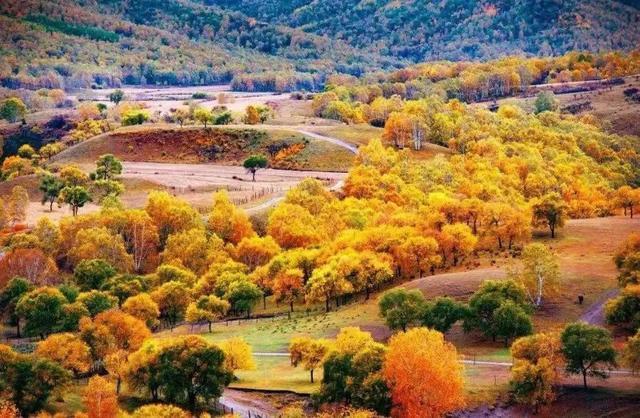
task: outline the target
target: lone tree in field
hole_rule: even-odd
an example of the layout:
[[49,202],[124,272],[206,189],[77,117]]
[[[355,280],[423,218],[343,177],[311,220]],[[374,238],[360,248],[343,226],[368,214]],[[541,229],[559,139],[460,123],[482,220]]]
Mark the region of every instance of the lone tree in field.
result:
[[558,193],[553,192],[534,200],[532,205],[533,217],[533,225],[537,227],[548,227],[551,233],[551,238],[555,238],[556,229],[563,227],[567,217],[567,206]]
[[207,128],[207,124],[212,122],[213,120],[213,114],[210,110],[203,108],[200,107],[195,109],[194,114],[194,119],[202,124],[203,124],[204,128]]
[[558,106],[558,102],[553,92],[549,91],[543,91],[538,94],[536,99],[534,103],[535,111],[536,114],[541,113],[547,111],[553,111],[557,110]]
[[546,297],[557,295],[559,291],[560,271],[557,256],[543,244],[539,243],[534,243],[525,246],[522,255],[522,269],[510,272],[510,274],[515,281],[523,286],[525,290],[530,303],[537,307],[542,305],[543,296]]
[[612,345],[612,339],[609,332],[605,329],[583,323],[575,323],[567,325],[561,335],[562,351],[566,361],[566,372],[572,374],[582,374],[584,387],[587,388],[587,375],[601,378],[603,379],[608,377],[607,371],[616,365],[615,358],[615,351]]
[[42,204],[49,203],[49,212],[52,212],[53,208],[53,203],[58,199],[60,192],[63,188],[64,184],[56,178],[53,174],[49,173],[45,173],[42,177],[40,183],[39,188],[43,193],[42,200]]
[[245,160],[243,165],[247,172],[252,174],[252,181],[255,182],[255,178],[256,172],[260,169],[266,168],[268,163],[266,157],[259,155],[252,155]]
[[124,93],[121,89],[117,89],[110,93],[109,96],[109,100],[117,105],[124,99]]

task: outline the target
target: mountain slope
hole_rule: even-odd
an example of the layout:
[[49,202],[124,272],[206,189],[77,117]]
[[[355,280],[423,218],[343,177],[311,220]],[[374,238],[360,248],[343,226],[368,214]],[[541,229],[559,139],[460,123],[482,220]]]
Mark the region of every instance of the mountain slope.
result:
[[640,11],[619,1],[607,0],[495,0],[491,1],[459,0],[435,1],[409,0],[201,0],[208,3],[234,9],[263,21],[282,24],[347,42],[356,47],[380,52],[384,55],[418,61],[438,59],[460,60],[493,58],[510,54],[557,55],[575,49],[595,51],[634,48],[640,41]]

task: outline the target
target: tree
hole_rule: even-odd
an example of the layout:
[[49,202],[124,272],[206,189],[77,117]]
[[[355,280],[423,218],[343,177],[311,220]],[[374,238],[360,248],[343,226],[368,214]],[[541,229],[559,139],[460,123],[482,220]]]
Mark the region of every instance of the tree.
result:
[[384,131],[382,136],[385,142],[392,144],[396,148],[403,149],[406,144],[412,143],[413,125],[412,118],[407,114],[399,112],[392,112],[384,125]]
[[327,264],[314,270],[305,287],[305,297],[308,302],[325,300],[325,311],[328,312],[330,308],[330,299],[336,297],[353,292],[353,286],[339,270],[338,268],[339,259],[334,258],[332,263]]
[[80,332],[82,337],[89,345],[96,360],[103,360],[106,356],[119,350],[123,350],[129,352],[135,351],[141,347],[145,340],[151,336],[150,331],[142,321],[128,314],[118,310],[114,309],[100,313],[93,318],[83,318],[80,323]]
[[11,123],[15,122],[19,119],[23,119],[27,112],[27,107],[21,99],[17,97],[11,97],[4,100],[0,103],[0,118],[4,119]]
[[632,330],[637,330],[640,326],[640,285],[636,284],[630,284],[624,288],[620,295],[606,302],[605,307],[605,315],[608,323],[611,324],[625,327]]
[[91,196],[87,190],[87,189],[81,186],[66,186],[60,190],[59,197],[59,201],[63,202],[69,205],[71,208],[73,216],[77,216],[79,208],[83,207],[84,205],[92,200]]
[[408,327],[417,321],[425,303],[424,297],[419,290],[407,290],[400,288],[385,292],[379,300],[378,304],[381,316],[384,318],[388,326],[393,330],[399,330],[406,331]]
[[519,271],[514,271],[509,274],[514,280],[522,285],[526,292],[530,302],[537,307],[541,306],[543,298],[557,295],[559,291],[560,272],[557,257],[544,244],[536,243],[525,246],[521,257],[523,268]]
[[21,338],[20,327],[20,318],[16,312],[16,306],[21,297],[31,290],[31,284],[23,278],[15,277],[4,286],[0,292],[0,312],[6,316],[8,316],[10,325],[16,326],[16,334],[17,338]]
[[233,373],[237,370],[254,370],[256,366],[253,358],[251,346],[242,338],[233,338],[228,340],[223,341],[218,344],[219,348],[224,352],[225,359],[224,362],[225,368]]
[[117,298],[104,291],[91,290],[79,294],[77,301],[86,307],[92,317],[117,306]]
[[16,248],[7,252],[0,260],[0,286],[7,282],[11,278],[19,276],[28,280],[31,284],[42,285],[49,285],[56,284],[59,280],[58,270],[54,260],[46,255],[38,248]]
[[44,253],[50,256],[55,256],[59,250],[61,239],[60,230],[58,224],[53,222],[50,218],[44,216],[39,218],[34,229],[33,228],[32,233],[37,239],[40,247]]
[[194,323],[206,321],[208,324],[210,334],[212,331],[212,322],[224,316],[230,308],[229,302],[214,295],[210,295],[208,296],[201,296],[196,302],[192,302],[187,308],[186,313],[186,321]]
[[290,341],[289,349],[291,364],[295,367],[301,364],[304,368],[310,372],[310,379],[311,383],[314,383],[314,370],[322,364],[330,350],[330,345],[329,341],[321,339],[315,340],[308,337],[295,337]]
[[61,168],[60,172],[60,178],[65,186],[87,186],[89,182],[89,177],[83,170],[78,167],[74,165],[66,165]]
[[532,406],[536,414],[540,407],[555,400],[554,386],[558,380],[558,374],[557,369],[562,363],[559,337],[555,334],[534,334],[534,335],[517,339],[511,346],[511,353],[514,359],[514,365],[511,371],[512,375],[510,383],[512,393],[516,402]]
[[436,330],[444,334],[458,321],[464,318],[467,311],[464,305],[455,301],[448,297],[438,297],[432,302],[427,302],[424,306],[420,315],[420,320],[422,325]]
[[116,379],[116,394],[120,395],[121,387],[121,382],[125,375],[128,365],[128,359],[129,353],[125,350],[120,349],[106,355],[104,360],[104,364],[105,368],[110,375]]
[[473,251],[478,240],[472,233],[471,229],[466,224],[458,223],[443,226],[439,238],[439,244],[442,254],[443,263],[446,262],[449,256],[452,256],[452,264],[456,266],[460,258],[469,254]]
[[81,120],[84,121],[97,119],[101,114],[101,112],[95,103],[91,102],[83,102],[78,105],[77,110]]
[[100,376],[95,376],[90,378],[87,386],[84,392],[83,400],[87,413],[87,418],[116,418],[119,414],[119,408],[116,390],[113,384],[105,378]]
[[457,351],[453,345],[444,341],[443,335],[436,331],[423,328],[416,328],[405,332],[400,333],[391,337],[382,372],[386,383],[390,389],[393,403],[392,416],[403,417],[439,417],[464,406],[462,366],[458,361]]
[[566,372],[572,374],[582,374],[584,388],[587,389],[587,375],[605,379],[607,376],[607,368],[615,367],[615,351],[612,345],[612,339],[608,331],[602,328],[589,325],[585,323],[573,323],[566,326],[561,335],[562,351],[566,361]]
[[558,106],[558,102],[553,92],[551,91],[541,91],[537,96],[534,105],[534,113],[537,114],[547,111],[553,111],[557,110]]
[[36,152],[31,145],[27,144],[22,144],[18,149],[17,153],[21,158],[30,159],[36,154]]
[[255,236],[252,225],[246,213],[233,205],[226,190],[222,189],[214,194],[213,198],[214,202],[207,223],[208,229],[226,242],[230,242],[233,244],[238,244],[244,238]]
[[207,128],[207,124],[212,122],[213,120],[213,116],[212,112],[208,109],[207,109],[199,107],[194,111],[194,119],[204,125],[204,128]]
[[241,280],[237,281],[234,281],[230,283],[223,297],[230,302],[232,309],[237,313],[246,312],[248,318],[250,317],[251,309],[259,302],[262,297],[262,291],[253,283],[248,280]]
[[62,316],[58,325],[59,331],[66,332],[74,332],[78,330],[80,321],[82,318],[91,316],[88,310],[85,305],[79,302],[74,302],[66,304],[62,307]]
[[617,189],[615,197],[617,206],[624,208],[624,213],[625,217],[629,212],[630,217],[633,218],[634,212],[634,208],[640,204],[640,193],[638,190],[625,185]]
[[161,393],[166,402],[179,404],[187,406],[192,412],[196,411],[200,402],[208,403],[212,399],[219,397],[222,393],[223,388],[231,382],[233,376],[231,372],[226,369],[224,363],[224,354],[222,350],[198,336],[187,336],[163,341],[161,345],[144,346],[130,356],[130,367],[127,373],[127,379],[133,388],[148,388],[155,401]]
[[551,233],[551,237],[555,238],[557,228],[563,227],[567,217],[567,206],[561,198],[558,193],[550,193],[540,198],[536,199],[531,202],[533,215],[533,225],[538,227],[547,226]]
[[160,317],[166,320],[172,328],[179,320],[184,318],[186,309],[191,299],[190,293],[187,287],[182,283],[174,281],[165,283],[151,293],[151,297],[157,304],[160,311]]
[[302,295],[304,287],[303,282],[303,272],[299,269],[288,269],[280,271],[274,278],[273,283],[273,292],[277,301],[280,302],[287,302],[290,307],[290,311],[293,312],[294,308],[293,306],[296,299]]
[[60,192],[64,186],[62,182],[58,180],[55,176],[50,173],[45,173],[41,178],[39,188],[43,193],[42,204],[49,203],[49,211],[52,212],[53,207],[53,203],[56,202],[59,196]]
[[[489,280],[484,282],[478,290],[473,294],[469,300],[469,309],[468,314],[464,319],[464,328],[466,332],[475,329],[480,330],[485,336],[490,337],[495,341],[498,335],[498,324],[496,320],[496,311],[506,302],[511,301],[526,311],[527,307],[526,300],[526,294],[522,286],[511,280],[501,281],[493,281]],[[505,311],[514,311],[511,307]],[[517,310],[519,317],[521,312]]]
[[259,155],[252,155],[244,161],[243,165],[247,172],[252,174],[252,181],[255,182],[255,178],[256,172],[260,169],[266,168],[268,164],[266,157]]
[[248,266],[250,270],[254,270],[257,267],[266,264],[282,250],[272,237],[268,236],[264,237],[252,236],[243,238],[238,244],[235,249],[237,259]]
[[629,367],[632,371],[637,372],[640,368],[640,329],[634,336],[629,338],[623,354],[625,362]]
[[109,101],[115,103],[115,105],[117,105],[123,100],[125,96],[124,92],[120,89],[115,90],[109,94]]
[[269,215],[267,229],[267,234],[273,237],[280,246],[286,249],[311,246],[322,242],[322,228],[318,221],[318,218],[313,216],[308,210],[301,206],[287,203],[282,203],[275,208]]
[[79,262],[73,270],[74,280],[81,290],[85,291],[102,289],[101,288],[107,280],[115,276],[117,273],[116,269],[103,259],[84,259]]
[[149,113],[143,110],[139,109],[134,109],[124,113],[121,118],[123,126],[127,126],[140,125],[149,120]]
[[433,237],[411,236],[397,248],[396,256],[403,271],[406,274],[412,271],[415,271],[416,278],[420,278],[423,274],[441,263],[442,259],[438,254],[438,243]]
[[29,203],[29,196],[27,190],[21,186],[16,186],[12,188],[6,204],[5,211],[8,222],[13,226],[26,220],[26,213]]
[[19,300],[16,307],[16,312],[18,316],[25,319],[26,323],[24,331],[28,335],[37,335],[44,340],[44,336],[54,331],[56,326],[62,317],[62,308],[68,301],[58,289],[50,287],[40,287],[22,296]]
[[35,353],[37,356],[51,360],[58,363],[67,370],[71,370],[77,378],[79,374],[88,372],[92,363],[89,346],[75,335],[68,333],[52,334],[46,339],[38,344]]
[[156,225],[159,235],[160,249],[164,248],[168,236],[174,233],[181,231],[188,230],[201,225],[201,217],[199,213],[189,205],[186,201],[172,196],[166,192],[151,191],[148,196],[148,199],[145,210]]
[[152,404],[143,406],[135,410],[131,415],[127,415],[127,418],[190,418],[193,416],[185,411],[173,405],[159,404]]
[[121,161],[111,154],[106,154],[100,156],[96,163],[95,179],[100,180],[114,180],[116,176],[122,174],[122,165]]
[[24,416],[32,416],[46,405],[51,395],[65,386],[70,378],[70,373],[58,364],[49,360],[13,352],[9,346],[0,345],[0,385],[4,390],[3,396],[11,400]]
[[252,125],[259,124],[261,121],[260,113],[259,113],[257,108],[252,105],[247,106],[247,107],[245,111],[245,115],[243,118],[243,122],[247,124]]
[[498,337],[503,337],[505,346],[507,348],[510,339],[521,336],[531,334],[533,327],[529,314],[519,305],[509,299],[502,302],[498,308],[494,311],[493,316],[495,335]]
[[157,325],[160,314],[160,311],[157,303],[153,301],[150,295],[146,293],[141,293],[137,295],[132,296],[125,300],[122,306],[123,311],[145,322],[148,328],[153,328]]
[[173,116],[175,120],[180,126],[181,127],[183,127],[184,123],[189,119],[189,115],[188,112],[183,109],[176,109],[174,113],[173,111]]
[[67,254],[72,264],[76,265],[83,260],[101,259],[108,263],[118,270],[127,272],[131,270],[133,263],[131,255],[127,253],[123,239],[121,235],[113,233],[105,227],[90,227],[92,228],[81,229],[76,233],[75,242]]

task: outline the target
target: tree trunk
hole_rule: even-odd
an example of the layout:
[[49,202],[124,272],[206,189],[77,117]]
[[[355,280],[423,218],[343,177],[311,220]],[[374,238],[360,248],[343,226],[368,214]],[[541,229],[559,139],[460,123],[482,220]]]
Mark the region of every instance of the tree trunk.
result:
[[266,310],[266,295],[267,294],[263,293],[263,309]]
[[291,300],[290,303],[290,312],[294,312],[294,308],[293,304],[294,306],[293,300]]
[[587,389],[587,370],[583,370],[582,372],[583,376],[583,384],[585,389]]
[[329,312],[329,299],[328,295],[325,299],[325,306],[326,312]]
[[311,383],[314,383],[314,369],[311,369],[310,372],[310,377]]
[[50,201],[49,213],[50,212],[52,212],[53,201]]
[[117,395],[119,395],[121,390],[121,379],[122,378],[118,377],[116,383],[116,391]]
[[208,328],[210,334],[212,331],[212,323],[210,320],[208,323]]
[[252,170],[252,181],[255,182],[255,178],[256,172],[255,170]]
[[555,238],[555,225],[551,223],[548,225],[550,226],[551,234],[551,238]]

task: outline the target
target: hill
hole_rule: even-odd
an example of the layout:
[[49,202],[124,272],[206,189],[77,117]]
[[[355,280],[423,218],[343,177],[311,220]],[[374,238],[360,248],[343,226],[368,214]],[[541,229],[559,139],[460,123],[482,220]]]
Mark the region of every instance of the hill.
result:
[[202,0],[208,3],[231,8],[266,22],[278,23],[347,42],[355,47],[379,52],[384,55],[415,61],[443,59],[458,60],[495,58],[506,54],[557,55],[575,49],[594,51],[631,48],[638,44],[640,37],[639,23],[640,17],[637,2],[604,0],[587,1],[531,0],[498,0],[488,1],[460,0],[436,2],[427,2],[416,0],[367,0],[296,0],[292,1],[272,0]]
[[313,89],[321,83],[324,74],[334,72],[357,74],[373,68],[389,68],[395,65],[394,61],[363,53],[345,43],[287,28],[258,22],[241,14],[179,0],[105,1],[29,0],[21,3],[4,2],[0,4],[0,49],[4,58],[0,67],[0,84],[4,87],[15,88],[22,87],[35,89],[45,87],[86,88],[92,85],[110,87],[126,84],[194,85],[230,82],[236,74],[252,73],[268,71],[273,90],[277,80],[281,89],[291,87]]

